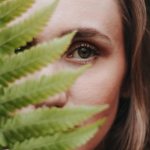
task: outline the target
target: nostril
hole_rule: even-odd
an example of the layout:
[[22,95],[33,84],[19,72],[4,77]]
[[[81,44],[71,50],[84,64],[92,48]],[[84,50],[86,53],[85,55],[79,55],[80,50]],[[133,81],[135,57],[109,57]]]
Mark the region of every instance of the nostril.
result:
[[45,107],[54,107],[52,106],[59,107],[64,107],[67,102],[67,98],[66,93],[62,93],[55,96],[51,97],[48,98],[48,99],[41,103],[35,105],[36,108],[47,106]]

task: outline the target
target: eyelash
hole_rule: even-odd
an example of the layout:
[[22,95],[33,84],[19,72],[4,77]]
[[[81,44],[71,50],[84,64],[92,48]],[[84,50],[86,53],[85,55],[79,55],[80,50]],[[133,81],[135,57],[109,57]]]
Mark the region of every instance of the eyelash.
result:
[[[64,53],[63,58],[68,61],[74,63],[76,63],[82,65],[90,63],[97,59],[101,54],[101,52],[95,45],[90,43],[86,41],[79,41],[81,42],[76,42],[71,44],[70,48]],[[86,56],[91,58],[73,58],[76,52],[77,54],[78,52],[77,56],[78,55],[82,54],[82,53],[79,54],[79,51],[80,53],[82,49],[83,55],[84,53],[85,54],[84,51],[85,53],[88,49],[90,53],[89,55],[85,55]]]
[[[77,42],[73,42],[69,48],[63,55],[62,57],[67,61],[72,62],[70,63],[74,63],[82,65],[86,64],[91,63],[95,60],[100,56],[102,55],[101,52],[102,51],[98,49],[97,46],[86,41],[79,41]],[[85,48],[90,50],[91,53],[89,54],[92,54],[92,58],[90,55],[90,58],[86,59],[88,58],[82,58],[78,59],[80,58],[76,59],[78,58],[73,58],[73,53],[74,53],[80,50],[82,47],[85,51]],[[30,48],[34,45],[35,45],[35,41],[34,40],[28,43],[24,46],[15,50],[15,53],[19,53]]]

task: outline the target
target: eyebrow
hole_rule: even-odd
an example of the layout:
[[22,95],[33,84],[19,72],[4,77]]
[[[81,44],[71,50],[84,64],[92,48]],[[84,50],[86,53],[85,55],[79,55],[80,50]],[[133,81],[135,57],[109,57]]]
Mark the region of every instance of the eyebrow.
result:
[[60,36],[60,37],[71,32],[76,31],[77,31],[76,35],[75,35],[74,39],[79,38],[92,38],[97,37],[104,40],[107,44],[111,44],[112,46],[111,38],[105,34],[93,28],[76,28],[78,29],[73,29],[67,30],[61,33]]

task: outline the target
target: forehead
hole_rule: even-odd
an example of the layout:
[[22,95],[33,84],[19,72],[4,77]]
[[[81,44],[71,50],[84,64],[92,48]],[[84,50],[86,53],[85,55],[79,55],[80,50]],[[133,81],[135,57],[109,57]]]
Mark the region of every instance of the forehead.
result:
[[[86,27],[87,28],[93,28],[99,30],[110,37],[113,40],[118,40],[119,34],[120,34],[122,30],[121,15],[119,10],[119,6],[116,0],[60,0],[57,8],[50,22],[49,23],[49,30],[47,27],[47,32],[46,30],[45,34],[50,34],[50,29],[56,33],[53,33],[57,35],[57,32],[61,32],[59,30],[63,31],[67,29],[82,28]],[[45,2],[44,1],[45,4],[51,1],[52,0],[44,0]],[[39,1],[41,0],[37,0],[37,2]]]
[[[112,43],[117,41],[123,38],[122,35],[122,26],[121,15],[119,10],[119,6],[116,0],[59,0],[59,3],[57,8],[54,13],[45,30],[40,36],[43,40],[52,38],[59,35],[63,32],[67,30],[71,30],[79,28],[92,28],[97,30],[98,31],[102,32],[108,36],[109,36],[112,41]],[[28,12],[28,15],[34,11],[35,10],[42,7],[42,6],[47,5],[53,2],[53,0],[36,0],[35,3],[34,7]]]

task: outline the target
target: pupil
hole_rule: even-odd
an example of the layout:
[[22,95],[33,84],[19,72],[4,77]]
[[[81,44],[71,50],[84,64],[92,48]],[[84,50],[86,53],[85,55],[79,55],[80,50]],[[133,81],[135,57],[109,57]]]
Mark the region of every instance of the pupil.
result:
[[79,56],[82,58],[87,58],[91,56],[91,50],[88,48],[81,47],[78,51]]

